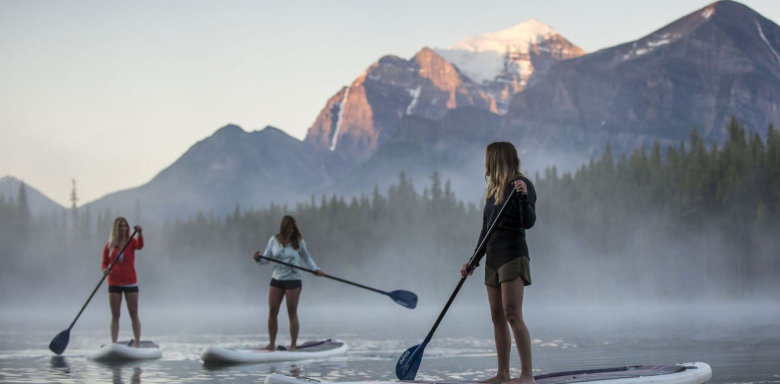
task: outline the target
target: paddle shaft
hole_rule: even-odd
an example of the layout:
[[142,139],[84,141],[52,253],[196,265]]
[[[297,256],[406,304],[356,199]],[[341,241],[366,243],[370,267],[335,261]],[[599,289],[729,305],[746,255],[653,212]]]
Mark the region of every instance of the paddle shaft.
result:
[[[107,278],[108,274],[104,274],[82,307],[73,321],[68,328],[68,330],[72,329],[78,319],[85,309],[88,304],[91,300],[105,279]],[[110,264],[107,269],[110,272],[113,267],[118,260],[120,256],[124,251],[130,243],[138,231],[134,229],[134,231],[128,239],[120,251],[117,256]]]
[[[358,287],[373,291],[382,294],[389,295],[389,293],[378,289],[374,288],[350,281],[337,277],[326,274],[323,274],[322,277],[326,277],[340,282],[352,285]],[[293,268],[302,270],[316,275],[316,271],[303,267],[298,266],[278,260],[271,258],[266,256],[260,255],[260,259],[264,259],[270,261],[287,266]]]
[[[515,190],[514,187],[506,199],[496,217],[472,256],[468,262],[468,271],[473,270],[477,266],[482,253],[482,251],[493,232],[498,222],[502,217],[508,203],[514,195]],[[466,276],[462,277],[438,317],[431,330],[426,338],[426,341],[430,339],[442,320],[468,276],[468,273]]]

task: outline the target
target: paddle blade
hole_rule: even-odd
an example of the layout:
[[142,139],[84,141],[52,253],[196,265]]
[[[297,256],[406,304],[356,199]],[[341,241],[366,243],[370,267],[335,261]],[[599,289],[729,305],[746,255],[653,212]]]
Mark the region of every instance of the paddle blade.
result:
[[416,294],[412,292],[404,290],[396,290],[388,294],[396,303],[407,308],[414,309],[417,304],[418,298]]
[[70,328],[61,332],[53,338],[49,345],[49,349],[54,353],[58,355],[62,354],[66,348],[69,342]]
[[405,351],[398,360],[396,367],[396,375],[399,380],[413,380],[415,377],[421,362],[423,352],[425,347],[425,343],[413,346]]

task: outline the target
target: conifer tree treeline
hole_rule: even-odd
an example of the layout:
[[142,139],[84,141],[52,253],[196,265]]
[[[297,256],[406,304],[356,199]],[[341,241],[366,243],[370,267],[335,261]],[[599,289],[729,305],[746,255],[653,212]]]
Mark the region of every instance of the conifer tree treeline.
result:
[[[694,129],[687,142],[664,148],[658,143],[616,157],[608,145],[602,155],[572,172],[560,173],[554,166],[533,177],[537,193],[537,226],[528,234],[534,275],[545,277],[533,282],[582,289],[583,285],[596,284],[591,272],[622,287],[644,287],[653,292],[672,295],[683,289],[699,290],[704,285],[723,285],[724,291],[750,293],[777,286],[776,277],[780,269],[780,167],[780,134],[770,125],[764,142],[758,134],[750,134],[733,119],[728,127],[729,139],[721,146],[706,143]],[[469,258],[475,246],[481,223],[481,202],[464,203],[436,172],[420,191],[402,172],[396,183],[383,192],[378,189],[356,197],[320,196],[292,207],[275,205],[259,210],[243,210],[237,205],[233,213],[224,217],[199,213],[187,220],[161,225],[143,223],[148,242],[144,253],[152,253],[159,268],[144,273],[162,281],[171,275],[165,269],[190,268],[196,265],[214,266],[205,277],[198,268],[188,271],[199,284],[211,281],[238,281],[257,278],[258,269],[246,267],[252,252],[264,250],[268,238],[277,232],[282,215],[295,215],[312,254],[325,271],[348,278],[385,276],[402,287],[411,282],[429,281],[434,288],[447,287],[456,279],[459,266]],[[43,253],[41,244],[60,240],[65,232],[73,249],[97,254],[104,244],[115,212],[96,212],[93,220],[85,210],[68,230],[64,220],[30,220],[28,232],[36,232],[35,241],[27,243],[27,253]],[[16,221],[20,214],[18,200],[0,199],[0,222]],[[14,239],[4,224],[2,239]],[[3,265],[10,248],[3,246]],[[90,257],[85,263],[99,263]]]
[[[728,127],[729,138],[721,148],[715,144],[708,146],[694,129],[688,142],[662,149],[657,141],[649,151],[644,147],[615,160],[609,145],[600,157],[574,172],[560,175],[553,166],[536,177],[540,200],[536,207],[543,220],[559,233],[574,234],[590,251],[590,257],[603,260],[636,259],[638,265],[673,268],[681,272],[679,278],[699,268],[707,269],[713,278],[723,278],[722,285],[752,290],[763,282],[773,280],[780,269],[780,242],[775,234],[780,233],[780,136],[770,124],[765,143],[758,134],[749,134],[733,118]],[[558,236],[549,230],[541,236]],[[682,244],[682,249],[671,249]]]

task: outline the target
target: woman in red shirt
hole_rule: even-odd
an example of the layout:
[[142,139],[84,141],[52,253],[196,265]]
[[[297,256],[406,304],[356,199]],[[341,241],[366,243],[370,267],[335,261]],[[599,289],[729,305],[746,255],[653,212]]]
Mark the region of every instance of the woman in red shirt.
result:
[[[124,251],[120,253],[122,247],[127,243],[130,236],[129,225],[126,219],[120,216],[114,220],[110,237],[103,250],[102,267],[104,275],[108,275],[109,295],[109,300],[112,318],[110,327],[112,343],[116,343],[118,338],[120,312],[123,292],[126,299],[128,311],[132,322],[135,347],[140,347],[141,327],[138,315],[138,290],[137,278],[134,266],[134,250],[143,249],[144,243],[141,226],[137,225],[133,228],[137,231],[137,237],[130,241]],[[111,270],[107,268],[116,260]]]

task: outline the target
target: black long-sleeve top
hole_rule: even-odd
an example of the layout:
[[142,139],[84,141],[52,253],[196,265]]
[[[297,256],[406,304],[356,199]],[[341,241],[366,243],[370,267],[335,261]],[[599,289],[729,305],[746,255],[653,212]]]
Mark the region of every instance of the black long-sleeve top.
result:
[[[480,250],[475,249],[475,253],[478,252],[476,260],[480,260],[483,255],[487,255],[486,264],[492,268],[496,269],[507,262],[523,256],[529,257],[528,247],[525,238],[525,230],[531,228],[535,224],[536,218],[535,210],[536,194],[534,187],[530,180],[523,176],[518,176],[511,181],[522,180],[527,184],[527,195],[522,195],[515,193],[505,209],[503,216],[496,226],[485,247]],[[477,246],[481,244],[490,226],[497,216],[504,202],[495,205],[495,198],[491,196],[486,202],[483,213],[483,223]],[[506,199],[514,187],[511,182],[505,189],[504,195]]]

